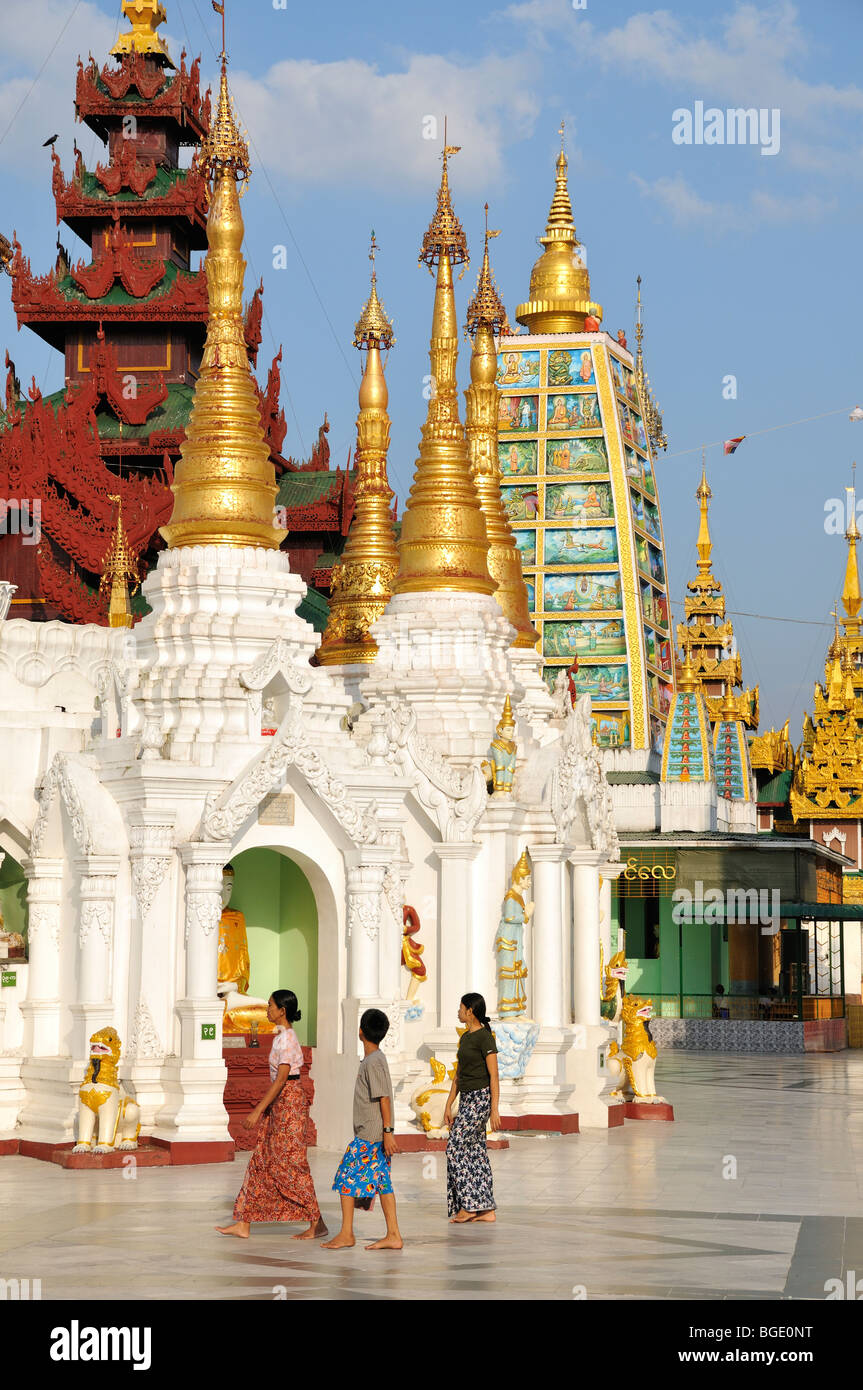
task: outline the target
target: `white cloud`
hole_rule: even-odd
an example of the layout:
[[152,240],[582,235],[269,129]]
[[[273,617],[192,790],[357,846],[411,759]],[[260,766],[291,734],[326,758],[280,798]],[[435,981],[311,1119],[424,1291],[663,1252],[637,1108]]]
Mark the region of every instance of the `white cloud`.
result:
[[40,148],[43,140],[58,132],[64,135],[64,142],[71,149],[76,61],[79,54],[86,60],[89,49],[102,62],[119,33],[116,18],[110,19],[92,3],[82,3],[76,8],[65,0],[3,0],[3,39],[0,48],[0,167],[44,180],[48,164],[47,153]]
[[[505,176],[504,149],[531,133],[541,104],[530,88],[532,59],[490,56],[471,63],[459,63],[435,54],[406,56],[401,71],[385,72],[359,59],[324,62],[289,60],[277,63],[260,79],[241,72],[232,76],[232,87],[238,110],[265,164],[294,181],[320,185],[334,182],[392,188],[394,179],[401,186],[427,187],[436,176],[445,114],[448,118],[448,139],[463,148],[453,167],[453,185],[486,190]],[[423,138],[424,118],[432,116],[439,122],[435,139]]]
[[732,231],[746,231],[761,223],[770,223],[776,225],[818,221],[835,211],[836,201],[811,194],[800,197],[782,197],[757,189],[746,199],[733,203],[711,201],[703,198],[680,173],[673,176],[664,176],[651,181],[636,175],[630,176],[642,195],[663,211],[675,225],[683,229],[699,229],[709,236],[717,236]]
[[[559,0],[526,0],[503,11],[504,17],[525,26],[530,35],[551,35],[571,45],[575,62],[592,68],[662,84],[682,99],[688,94],[709,104],[781,109],[783,151],[795,167],[833,177],[863,174],[859,153],[859,118],[863,110],[863,87],[806,81],[805,74],[812,66],[811,50],[818,37],[801,28],[798,8],[788,0],[764,7],[741,3],[708,32],[691,19],[682,20],[668,10],[637,13],[615,28],[603,29]],[[817,14],[809,10],[810,25],[817,24]]]

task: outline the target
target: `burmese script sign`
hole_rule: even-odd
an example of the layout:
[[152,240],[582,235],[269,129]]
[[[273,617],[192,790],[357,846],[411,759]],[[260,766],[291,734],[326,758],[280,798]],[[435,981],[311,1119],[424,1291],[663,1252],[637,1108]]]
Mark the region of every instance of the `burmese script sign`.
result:
[[258,821],[259,825],[280,826],[292,826],[294,822],[295,799],[293,793],[272,793],[265,797],[259,808]]
[[625,864],[624,871],[616,881],[619,897],[645,897],[666,896],[672,893],[677,875],[674,853],[670,851],[634,850],[628,852],[622,847],[621,856]]

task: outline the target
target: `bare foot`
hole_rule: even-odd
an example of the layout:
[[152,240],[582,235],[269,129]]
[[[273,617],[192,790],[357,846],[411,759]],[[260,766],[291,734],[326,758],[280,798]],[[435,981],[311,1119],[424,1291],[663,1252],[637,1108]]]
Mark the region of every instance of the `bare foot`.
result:
[[403,1243],[400,1236],[394,1236],[387,1235],[379,1240],[364,1247],[367,1250],[375,1250],[388,1249],[399,1250],[403,1248]]
[[299,1233],[294,1234],[292,1238],[298,1240],[305,1240],[317,1238],[327,1234],[328,1230],[322,1218],[319,1218],[317,1222],[312,1224],[305,1230]]
[[496,1214],[494,1210],[490,1210],[485,1212],[475,1214],[469,1218],[474,1222],[478,1221],[483,1222],[496,1222]]
[[348,1248],[354,1246],[356,1242],[354,1236],[346,1237],[339,1233],[330,1241],[323,1244],[321,1248],[335,1249]]
[[474,1219],[472,1215],[464,1210],[462,1210],[451,1218],[449,1224],[465,1224]]
[[215,1228],[218,1232],[227,1235],[232,1235],[241,1238],[249,1238],[249,1223],[237,1222],[229,1226]]

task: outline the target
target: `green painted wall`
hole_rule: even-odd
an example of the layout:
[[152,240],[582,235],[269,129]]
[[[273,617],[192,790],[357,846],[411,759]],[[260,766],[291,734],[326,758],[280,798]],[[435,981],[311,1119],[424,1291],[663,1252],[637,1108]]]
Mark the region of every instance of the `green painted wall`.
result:
[[[682,990],[684,994],[712,995],[716,984],[722,982],[728,990],[728,948],[722,939],[723,926],[715,924],[683,923],[683,959]],[[680,956],[680,926],[672,920],[673,902],[670,896],[660,898],[660,958],[646,960],[628,956],[629,967],[627,981],[628,991],[643,994],[679,995],[681,991]],[[616,896],[612,894],[612,951],[618,950],[619,904]],[[640,900],[628,898],[627,912],[638,914]]]
[[304,873],[294,861],[272,849],[250,849],[234,857],[235,883],[230,905],[245,915],[251,964],[249,993],[266,999],[276,988],[289,988],[296,992],[303,1017],[296,1027],[297,1036],[303,1044],[316,1045],[317,1001],[317,913],[313,891]]
[[0,909],[2,913],[5,930],[26,935],[27,914],[26,897],[26,877],[19,863],[7,854],[0,866]]

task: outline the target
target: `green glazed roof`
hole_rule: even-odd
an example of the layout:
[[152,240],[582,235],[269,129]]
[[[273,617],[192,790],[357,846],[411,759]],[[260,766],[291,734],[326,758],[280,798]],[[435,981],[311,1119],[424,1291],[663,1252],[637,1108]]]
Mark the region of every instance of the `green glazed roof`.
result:
[[793,770],[782,770],[757,791],[757,802],[761,804],[773,803],[778,804],[784,804],[788,801],[793,777]]
[[[326,497],[336,482],[336,473],[328,470],[284,473],[279,481],[279,488],[276,499],[276,505],[288,507],[299,507],[312,504]],[[354,470],[350,475],[352,483],[356,481],[357,474]],[[340,477],[344,479],[343,472]]]

